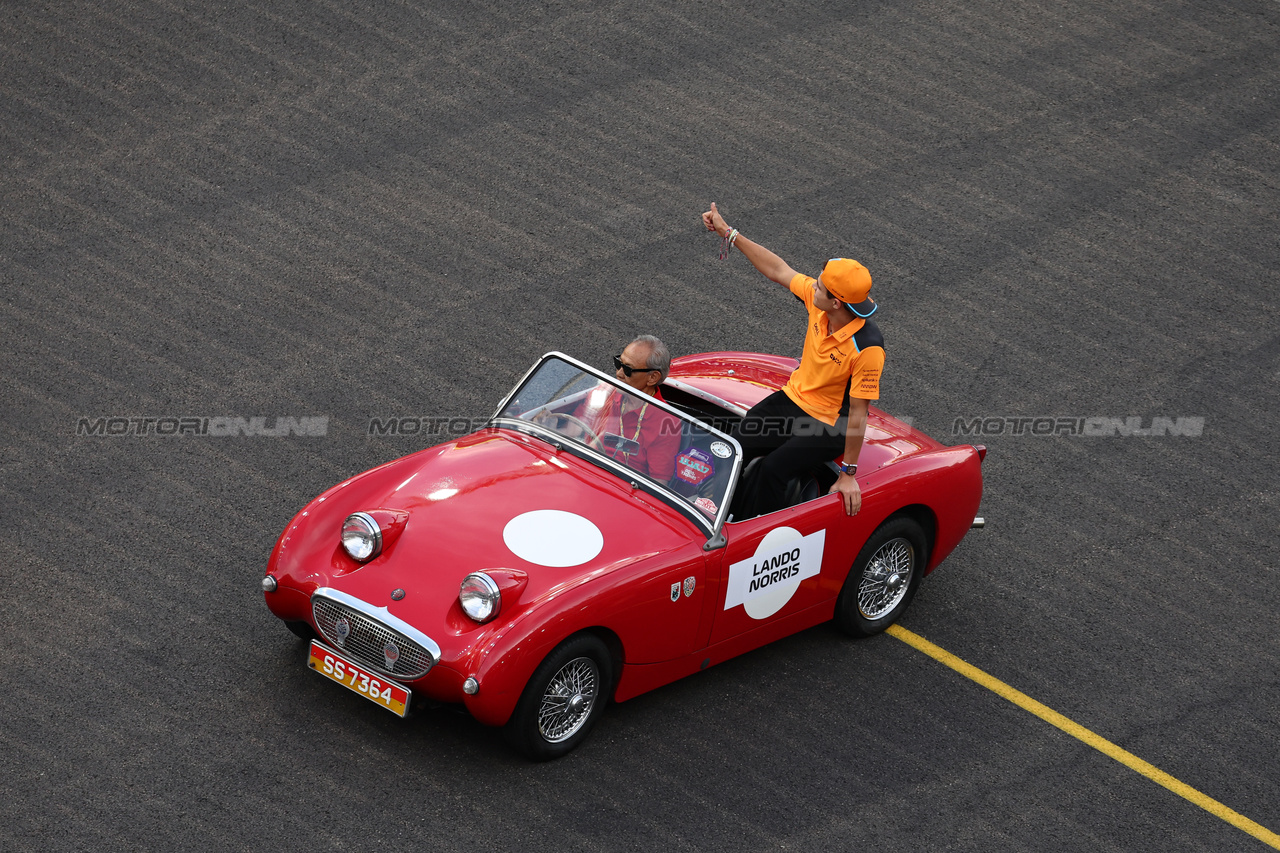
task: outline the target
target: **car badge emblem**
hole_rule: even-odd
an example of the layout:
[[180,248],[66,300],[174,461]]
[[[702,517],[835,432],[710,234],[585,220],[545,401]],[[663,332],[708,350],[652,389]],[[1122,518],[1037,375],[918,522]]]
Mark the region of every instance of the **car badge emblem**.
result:
[[679,581],[671,585],[671,601],[675,602],[679,600],[681,589],[681,585]]
[[405,596],[405,591],[401,588],[397,588],[391,592],[390,596],[393,600],[397,601],[402,600]]
[[350,622],[344,617],[340,617],[335,624],[334,629],[338,643],[343,645],[350,634],[351,630]]
[[692,595],[696,586],[696,578],[692,576],[685,579],[683,585],[684,594],[687,598]]
[[384,647],[384,658],[387,665],[387,669],[390,670],[394,668],[396,662],[400,656],[400,652],[397,646],[389,640]]

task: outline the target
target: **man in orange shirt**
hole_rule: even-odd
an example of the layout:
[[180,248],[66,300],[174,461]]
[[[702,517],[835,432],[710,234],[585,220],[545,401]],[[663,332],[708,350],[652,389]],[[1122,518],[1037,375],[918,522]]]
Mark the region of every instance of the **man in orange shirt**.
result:
[[737,248],[763,275],[789,289],[807,307],[808,323],[801,362],[785,386],[749,410],[735,432],[748,457],[768,454],[759,464],[743,518],[782,509],[784,489],[791,478],[812,466],[843,454],[840,474],[830,492],[840,492],[847,515],[858,513],[862,497],[855,475],[866,426],[869,401],[877,399],[885,355],[882,336],[870,317],[877,307],[869,295],[871,276],[862,263],[846,258],[831,258],[816,279],[797,272],[777,255],[728,226],[714,203],[702,216],[705,227],[723,238],[726,249]]

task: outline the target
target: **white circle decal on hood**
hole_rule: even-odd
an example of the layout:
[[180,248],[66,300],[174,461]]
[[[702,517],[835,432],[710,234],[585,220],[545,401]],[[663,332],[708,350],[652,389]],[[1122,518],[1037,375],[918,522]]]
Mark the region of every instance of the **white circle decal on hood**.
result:
[[557,510],[538,510],[521,514],[508,522],[503,531],[504,542],[515,555],[530,563],[550,567],[570,567],[585,563],[596,557],[603,548],[603,535],[597,526],[585,517],[569,512]]

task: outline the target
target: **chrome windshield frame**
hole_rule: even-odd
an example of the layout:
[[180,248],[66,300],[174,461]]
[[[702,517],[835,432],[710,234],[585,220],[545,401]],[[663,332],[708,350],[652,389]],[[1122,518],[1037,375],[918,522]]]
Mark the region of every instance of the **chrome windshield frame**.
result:
[[558,360],[625,394],[637,396],[635,389],[620,382],[617,378],[558,351],[552,351],[543,355],[520,379],[501,403],[488,423],[489,427],[505,427],[539,437],[558,449],[567,449],[616,475],[623,481],[658,496],[707,532],[706,548],[718,547],[724,542],[720,532],[728,517],[731,501],[743,467],[743,449],[735,438],[662,400],[644,400],[649,404],[655,406],[677,418],[681,423],[690,425],[728,443],[734,450],[732,466],[722,500],[713,519],[709,519],[685,498],[674,491],[665,483],[649,478],[585,444],[574,441],[534,421],[503,415],[528,380],[548,361]]

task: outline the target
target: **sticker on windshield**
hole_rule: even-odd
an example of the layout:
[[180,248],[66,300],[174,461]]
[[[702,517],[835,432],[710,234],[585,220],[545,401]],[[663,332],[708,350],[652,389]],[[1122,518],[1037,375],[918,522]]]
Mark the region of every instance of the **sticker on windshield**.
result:
[[717,515],[718,508],[715,502],[708,498],[704,497],[698,497],[693,502],[694,506],[706,513],[713,518]]
[[759,544],[754,555],[730,566],[725,605],[726,611],[742,603],[748,616],[754,619],[764,619],[779,611],[791,599],[803,580],[820,574],[825,542],[825,529],[803,536],[793,528],[779,527],[770,531]]
[[717,458],[726,459],[732,457],[732,448],[725,442],[716,440],[710,444],[711,451]]
[[678,455],[676,459],[676,478],[693,485],[699,485],[714,473],[711,455],[695,447],[691,447],[686,451]]

